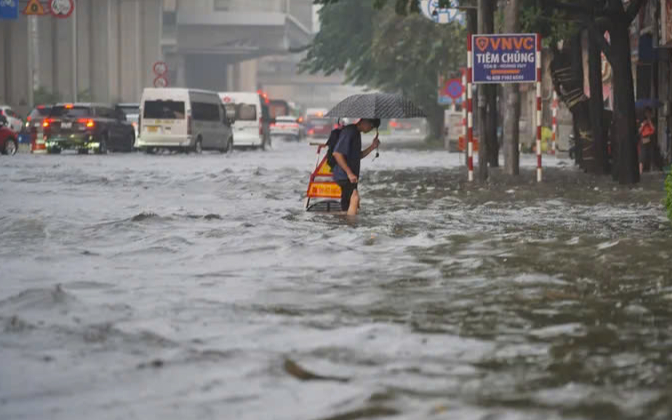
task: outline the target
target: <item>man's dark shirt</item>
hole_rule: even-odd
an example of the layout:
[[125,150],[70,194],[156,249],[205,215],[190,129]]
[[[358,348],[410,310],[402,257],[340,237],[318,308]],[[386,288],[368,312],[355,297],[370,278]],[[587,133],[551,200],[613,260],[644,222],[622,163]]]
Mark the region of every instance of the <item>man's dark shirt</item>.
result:
[[[355,176],[359,177],[360,172],[361,150],[361,134],[355,125],[348,125],[342,129],[337,145],[334,149],[334,153],[340,153],[344,156],[348,166],[355,175]],[[333,172],[335,181],[346,180],[349,178],[348,177],[344,170],[338,164]]]

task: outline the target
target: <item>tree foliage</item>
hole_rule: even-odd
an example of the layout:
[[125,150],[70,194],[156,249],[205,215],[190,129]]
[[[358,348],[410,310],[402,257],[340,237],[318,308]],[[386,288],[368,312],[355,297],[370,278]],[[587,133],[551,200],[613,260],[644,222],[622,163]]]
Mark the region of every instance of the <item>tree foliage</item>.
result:
[[456,76],[466,61],[466,33],[459,24],[438,25],[414,12],[412,5],[418,3],[405,0],[399,0],[394,3],[383,0],[321,0],[324,5],[319,14],[321,29],[308,49],[307,54],[300,67],[301,71],[332,73],[336,71],[345,71],[347,82],[391,93],[401,93],[423,108],[429,117],[433,137],[440,136],[443,126],[443,108],[437,105],[439,76]]

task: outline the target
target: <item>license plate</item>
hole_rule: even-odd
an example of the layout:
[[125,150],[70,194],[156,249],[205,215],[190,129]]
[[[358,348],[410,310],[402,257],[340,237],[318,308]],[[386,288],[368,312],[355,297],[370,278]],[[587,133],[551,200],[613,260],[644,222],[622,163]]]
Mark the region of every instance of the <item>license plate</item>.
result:
[[67,129],[72,128],[72,123],[70,122],[64,122],[61,124],[61,128]]
[[148,132],[150,132],[154,133],[158,131],[158,127],[152,126],[148,126],[150,127],[147,127]]

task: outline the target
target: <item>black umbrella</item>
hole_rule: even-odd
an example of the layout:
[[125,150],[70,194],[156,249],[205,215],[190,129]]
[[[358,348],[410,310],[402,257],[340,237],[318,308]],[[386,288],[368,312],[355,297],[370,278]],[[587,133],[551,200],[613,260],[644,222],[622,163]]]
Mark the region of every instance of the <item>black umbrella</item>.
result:
[[325,115],[329,117],[348,118],[364,118],[369,119],[378,118],[382,119],[399,118],[425,118],[426,116],[423,111],[411,102],[400,95],[380,93],[375,93],[371,94],[362,94],[350,96],[342,101]]

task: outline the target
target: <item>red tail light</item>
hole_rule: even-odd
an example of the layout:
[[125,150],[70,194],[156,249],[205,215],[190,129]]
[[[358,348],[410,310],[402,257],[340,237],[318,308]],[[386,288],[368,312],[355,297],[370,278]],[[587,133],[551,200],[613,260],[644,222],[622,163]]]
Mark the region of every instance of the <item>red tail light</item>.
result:
[[314,129],[310,129],[308,132],[309,135],[312,135],[316,132],[315,131]]
[[82,124],[86,126],[86,128],[93,128],[95,127],[95,123],[93,120],[84,118],[80,118],[82,119],[78,119],[78,123]]
[[187,134],[190,135],[192,134],[192,118],[193,117],[189,116],[187,118]]
[[48,118],[44,120],[43,125],[44,128],[48,128],[50,125],[50,124],[54,122],[54,119],[50,118]]
[[33,117],[29,116],[25,119],[29,122],[33,119],[31,118]]
[[338,124],[334,124],[333,127],[333,129],[336,129],[340,126]]

